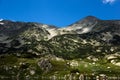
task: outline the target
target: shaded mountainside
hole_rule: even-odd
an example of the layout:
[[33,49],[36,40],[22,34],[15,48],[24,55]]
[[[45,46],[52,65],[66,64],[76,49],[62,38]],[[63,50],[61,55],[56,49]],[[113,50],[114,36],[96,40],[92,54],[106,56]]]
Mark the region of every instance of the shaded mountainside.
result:
[[[47,50],[50,46],[53,46],[53,44],[50,43],[53,42],[55,43],[58,39],[60,39],[57,43],[59,42],[63,47],[67,45],[68,46],[73,47],[76,51],[76,47],[74,48],[74,46],[80,46],[79,47],[84,43],[81,43],[86,41],[86,44],[92,42],[90,43],[94,42],[96,43],[97,41],[100,45],[105,44],[106,46],[109,45],[120,45],[120,21],[116,20],[117,21],[113,20],[104,20],[96,19],[98,18],[91,16],[89,16],[82,19],[83,20],[78,21],[73,24],[69,25],[68,27],[62,28],[58,28],[54,26],[42,24],[29,22],[28,23],[22,22],[15,22],[7,20],[4,20],[0,21],[0,43],[1,45],[0,50],[1,54],[3,53],[7,53],[11,50],[13,52],[15,52],[11,49],[19,49],[24,47],[30,49],[29,47],[35,48],[35,46],[39,46],[40,44],[40,47],[45,46]],[[42,44],[41,45],[41,41],[43,41],[49,44],[51,44],[46,46]],[[65,43],[66,39],[67,40],[66,44],[61,44],[63,43],[63,42]],[[43,50],[39,49],[38,52],[40,52]],[[74,41],[71,43],[69,43],[69,41]],[[57,45],[56,43],[54,46],[56,47]],[[26,50],[22,50],[23,53]],[[73,46],[73,44],[74,44],[76,45]],[[59,47],[61,46],[59,45],[58,45]],[[68,48],[64,49],[67,50],[67,49]],[[72,36],[74,37],[69,37]],[[76,41],[78,42],[73,42]],[[91,45],[92,46],[95,44]],[[51,49],[53,50],[52,47]],[[54,50],[53,52],[55,52]],[[65,37],[67,38],[64,38]],[[78,43],[80,44],[77,44]]]
[[[0,23],[0,55],[1,59],[0,70],[2,73],[0,74],[3,78],[10,75],[14,76],[16,78],[24,79],[25,76],[29,75],[36,77],[40,77],[45,75],[50,76],[54,74],[58,76],[66,74],[77,73],[75,72],[82,73],[87,73],[91,74],[94,73],[98,75],[98,74],[102,73],[109,74],[120,73],[120,67],[119,69],[120,63],[120,20],[101,20],[95,17],[91,16],[88,16],[64,28],[58,28],[55,26],[32,22],[16,22],[8,20],[1,20]],[[39,72],[42,75],[38,76]],[[11,70],[8,68],[12,68]],[[15,72],[18,71],[19,69],[19,72]],[[10,73],[12,72],[13,74]]]

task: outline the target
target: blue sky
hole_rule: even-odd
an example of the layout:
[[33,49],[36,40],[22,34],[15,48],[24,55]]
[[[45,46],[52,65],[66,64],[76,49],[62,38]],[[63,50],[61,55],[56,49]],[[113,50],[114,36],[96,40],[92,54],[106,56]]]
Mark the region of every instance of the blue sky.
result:
[[42,23],[55,25],[60,27],[68,25],[77,21],[81,19],[86,16],[91,15],[95,16],[101,19],[120,19],[120,0],[0,0],[0,18],[12,20],[19,21],[33,22],[37,22]]

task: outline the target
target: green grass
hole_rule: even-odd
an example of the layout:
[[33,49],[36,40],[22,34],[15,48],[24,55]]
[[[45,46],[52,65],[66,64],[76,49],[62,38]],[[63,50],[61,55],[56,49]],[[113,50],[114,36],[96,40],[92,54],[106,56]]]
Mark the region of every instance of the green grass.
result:
[[[116,74],[119,75],[120,73],[120,67],[118,66],[116,66],[110,63],[106,60],[105,59],[101,59],[95,62],[94,63],[96,64],[93,64],[93,61],[92,60],[82,59],[74,59],[75,62],[76,60],[79,64],[80,65],[76,66],[73,67],[67,64],[67,63],[73,61],[71,60],[64,60],[59,61],[52,59],[51,58],[50,62],[52,65],[52,70],[48,71],[50,72],[44,73],[38,65],[37,62],[41,59],[39,58],[19,58],[13,55],[7,55],[1,58],[0,59],[0,76],[4,76],[8,77],[11,76],[15,76],[20,72],[21,79],[23,79],[26,75],[30,75],[30,78],[34,77],[39,76],[37,77],[45,76],[49,77],[50,76],[55,75],[59,77],[60,76],[62,76],[73,73],[73,74],[77,74],[75,73],[77,72],[85,74],[84,73],[91,75],[93,73],[97,75],[100,74],[104,73],[102,74],[112,75]],[[29,70],[30,72],[30,68],[31,69],[35,70],[35,75],[31,75],[30,74]],[[6,71],[4,67],[12,67]],[[20,65],[20,63],[25,63],[25,65]],[[15,66],[17,67],[14,67]],[[111,68],[108,68],[109,67]]]

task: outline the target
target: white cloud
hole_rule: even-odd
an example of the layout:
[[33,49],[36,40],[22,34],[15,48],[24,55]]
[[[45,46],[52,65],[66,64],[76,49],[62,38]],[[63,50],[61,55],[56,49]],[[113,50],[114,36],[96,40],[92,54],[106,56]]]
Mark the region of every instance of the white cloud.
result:
[[0,19],[1,22],[3,19]]
[[102,2],[105,4],[111,4],[115,2],[117,0],[103,0]]

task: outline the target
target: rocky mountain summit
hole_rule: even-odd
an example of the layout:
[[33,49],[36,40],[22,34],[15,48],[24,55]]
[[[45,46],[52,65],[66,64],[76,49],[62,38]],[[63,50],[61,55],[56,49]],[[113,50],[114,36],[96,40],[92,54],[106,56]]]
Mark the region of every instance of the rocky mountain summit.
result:
[[[45,75],[50,76],[54,74],[58,76],[66,74],[77,73],[86,73],[93,74],[91,73],[98,74],[102,73],[109,74],[120,73],[120,67],[119,69],[120,63],[120,20],[102,20],[97,18],[93,16],[88,16],[74,23],[63,28],[59,28],[53,25],[49,25],[40,23],[30,22],[22,22],[6,20],[0,20],[0,62],[1,60],[0,66],[1,64],[0,70],[3,73],[0,73],[1,79],[4,78],[8,77],[10,75],[14,76],[13,78],[17,79],[15,78],[25,79],[29,77],[31,80],[30,76],[35,76],[40,77]],[[39,72],[42,75],[38,76]]]
[[[88,16],[84,18],[64,28],[57,28],[56,26],[43,24],[31,22],[15,22],[8,20],[1,20],[0,23],[0,43],[1,45],[0,50],[1,54],[4,53],[8,53],[10,49],[20,49],[22,47],[26,46],[26,49],[29,45],[33,46],[33,44],[38,42],[38,45],[42,45],[40,43],[41,41],[45,41],[50,42],[50,41],[55,42],[54,38],[59,38],[72,36],[72,38],[69,40],[77,40],[74,37],[76,37],[85,42],[87,40],[94,40],[98,42],[103,43],[114,45],[119,45],[120,43],[120,21],[118,20],[101,20],[93,16]],[[61,42],[66,40],[62,39]],[[65,46],[64,44],[63,46]],[[47,45],[46,47],[48,47]]]

